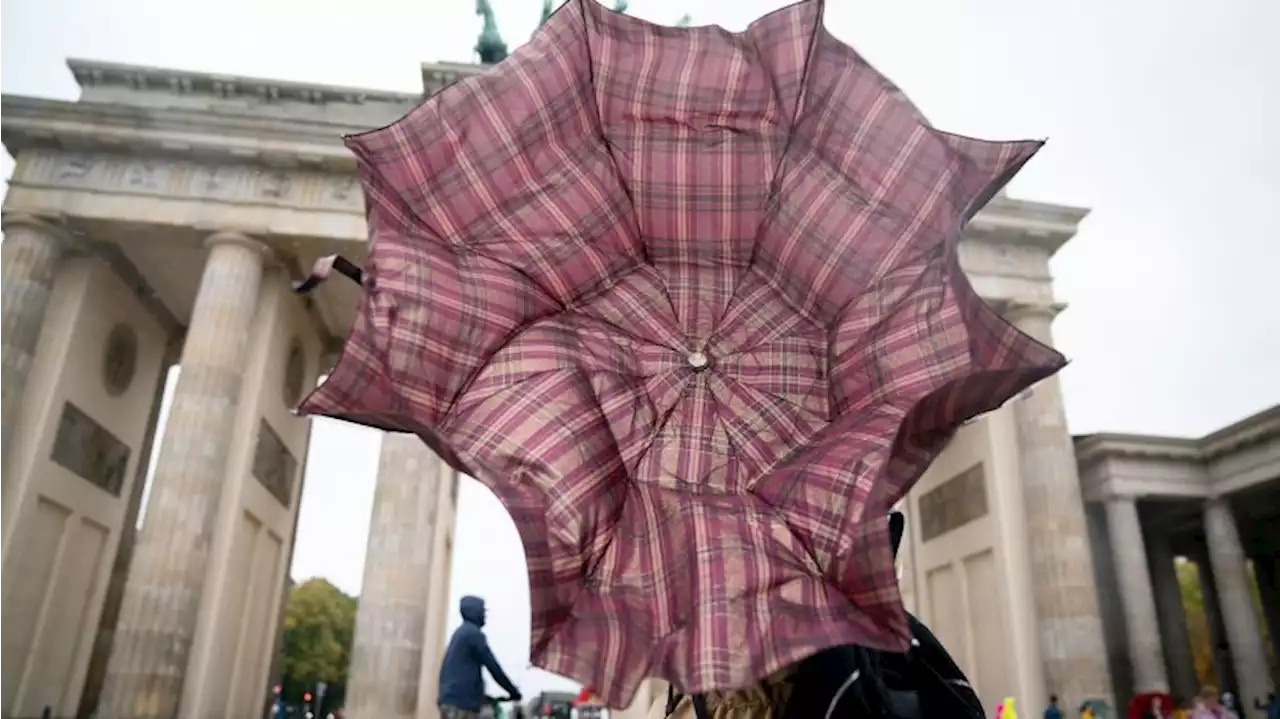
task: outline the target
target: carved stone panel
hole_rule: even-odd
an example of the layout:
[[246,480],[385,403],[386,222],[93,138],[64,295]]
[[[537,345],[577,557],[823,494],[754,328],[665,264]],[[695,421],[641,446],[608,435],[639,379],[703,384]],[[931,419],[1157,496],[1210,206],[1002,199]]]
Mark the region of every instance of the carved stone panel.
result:
[[297,461],[289,451],[282,440],[265,420],[260,420],[259,429],[252,470],[254,477],[285,507],[290,507],[292,485],[297,469]]
[[126,194],[174,197],[363,214],[363,197],[355,174],[309,170],[275,170],[244,164],[214,164],[124,155],[84,154],[50,150],[30,153],[14,182],[25,186],[88,189]]
[[128,390],[132,383],[136,371],[138,354],[138,336],[131,326],[122,323],[114,326],[108,335],[103,360],[103,382],[108,394],[114,397],[121,395]]
[[919,498],[919,509],[922,537],[923,541],[929,541],[986,515],[989,511],[984,468],[980,462],[925,494]]
[[63,408],[50,458],[60,466],[116,497],[120,496],[125,480],[131,449],[97,422],[68,401]]

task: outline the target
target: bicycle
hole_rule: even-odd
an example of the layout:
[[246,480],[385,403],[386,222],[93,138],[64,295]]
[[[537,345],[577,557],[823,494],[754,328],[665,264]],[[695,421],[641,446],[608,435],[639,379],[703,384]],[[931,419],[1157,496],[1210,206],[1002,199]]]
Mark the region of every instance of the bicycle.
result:
[[[493,716],[497,719],[525,719],[525,714],[524,709],[520,702],[520,698],[515,698],[510,696],[500,697],[486,696],[486,703],[491,708]],[[509,702],[511,706],[510,712],[504,712],[501,705]]]

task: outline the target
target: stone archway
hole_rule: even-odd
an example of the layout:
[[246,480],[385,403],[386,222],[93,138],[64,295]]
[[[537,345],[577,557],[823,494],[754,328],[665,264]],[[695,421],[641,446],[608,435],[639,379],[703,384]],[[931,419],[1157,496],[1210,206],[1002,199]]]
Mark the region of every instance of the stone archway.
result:
[[[388,123],[420,102],[421,95],[316,86],[71,60],[82,94],[76,103],[5,95],[3,141],[17,163],[4,206],[4,612],[14,631],[5,635],[4,714],[72,716],[98,705],[109,716],[255,716],[264,700],[291,553],[310,425],[289,412],[296,395],[327,367],[356,307],[356,289],[337,286],[304,300],[288,290],[316,255],[338,250],[360,258],[365,238],[362,198],[341,134]],[[405,605],[373,553],[362,613],[396,611],[417,628],[417,638],[394,637],[403,656],[383,657],[392,636],[369,635],[369,681],[421,664],[442,642],[454,494],[448,472],[431,485],[415,476],[429,512],[375,521],[370,546],[385,546],[386,532],[417,533],[404,539],[435,549],[414,570],[424,594]],[[182,367],[164,436],[153,437],[166,369],[178,362]],[[146,523],[134,537],[145,469],[152,451],[159,454]],[[427,89],[438,88],[469,68],[424,67]],[[407,486],[387,470],[378,495]]]

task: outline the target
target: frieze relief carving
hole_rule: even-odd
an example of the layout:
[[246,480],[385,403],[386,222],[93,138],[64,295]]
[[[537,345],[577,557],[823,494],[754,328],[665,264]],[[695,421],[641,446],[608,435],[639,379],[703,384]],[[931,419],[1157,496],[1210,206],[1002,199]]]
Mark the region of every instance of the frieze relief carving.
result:
[[123,156],[43,151],[23,154],[29,156],[14,179],[20,185],[92,190],[271,205],[301,209],[316,209],[363,214],[363,199],[356,176],[308,170],[281,170],[243,165],[203,163],[175,160]]
[[961,242],[958,248],[959,258],[962,266],[967,272],[998,276],[1027,278],[1032,279],[1049,279],[1048,266],[1049,253],[1042,248],[1022,246],[1008,243],[995,244],[991,242]]
[[55,174],[55,178],[60,181],[69,181],[80,180],[86,177],[93,167],[93,163],[91,159],[85,156],[71,155],[58,168]]
[[127,165],[124,172],[125,182],[130,189],[159,190],[164,183],[163,171],[169,169],[149,160],[138,160]]

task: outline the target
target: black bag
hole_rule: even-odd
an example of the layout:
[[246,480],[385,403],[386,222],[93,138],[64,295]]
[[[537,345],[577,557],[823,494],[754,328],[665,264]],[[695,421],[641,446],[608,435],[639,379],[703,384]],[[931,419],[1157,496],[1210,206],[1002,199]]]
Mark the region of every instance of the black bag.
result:
[[[883,652],[855,645],[848,645],[824,650],[802,661],[793,676],[790,697],[785,706],[774,711],[776,719],[985,719],[982,703],[962,672],[929,629],[912,615],[908,616],[913,645],[906,653]],[[902,539],[905,522],[903,515],[896,511],[890,514],[890,533],[895,559]],[[693,696],[693,706],[698,719],[710,719],[704,696]],[[677,698],[674,692],[668,701],[668,714],[674,708]]]
[[960,719],[985,719],[982,704],[965,677],[932,633],[919,621],[909,616],[914,645],[905,653],[882,652],[851,645],[828,649],[803,661],[796,674],[790,700],[781,715],[782,719]]

